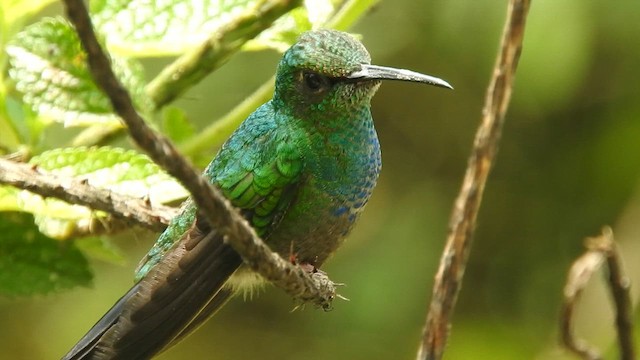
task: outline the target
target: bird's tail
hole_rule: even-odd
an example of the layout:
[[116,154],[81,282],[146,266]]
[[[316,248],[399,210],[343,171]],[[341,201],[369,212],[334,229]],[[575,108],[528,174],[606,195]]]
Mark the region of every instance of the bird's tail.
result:
[[195,224],[183,237],[176,246],[166,254],[162,261],[152,269],[113,306],[65,356],[62,360],[93,359],[148,359],[182,339],[209,317],[226,302],[233,292],[230,288],[224,287],[226,281],[243,262],[238,254],[223,241],[222,237],[213,230],[201,231]]

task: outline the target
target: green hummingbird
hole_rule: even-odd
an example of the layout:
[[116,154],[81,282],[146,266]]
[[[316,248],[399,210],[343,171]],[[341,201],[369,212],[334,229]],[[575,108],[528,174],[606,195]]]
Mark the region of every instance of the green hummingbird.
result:
[[[370,110],[370,101],[384,79],[419,82],[446,88],[452,88],[445,80],[407,70],[371,65],[369,53],[359,41],[347,33],[331,30],[304,32],[293,46],[286,51],[278,65],[273,98],[261,106],[245,120],[220,149],[217,155],[204,171],[204,176],[219,188],[273,250],[286,257],[293,256],[298,263],[317,268],[338,248],[354,225],[373,191],[381,168],[380,147]],[[174,218],[137,269],[135,285],[107,312],[69,352],[63,359],[147,359],[174,345],[210,317],[237,291],[258,281],[259,277],[243,266],[242,259],[207,222],[200,218],[192,201],[187,199],[180,215]]]

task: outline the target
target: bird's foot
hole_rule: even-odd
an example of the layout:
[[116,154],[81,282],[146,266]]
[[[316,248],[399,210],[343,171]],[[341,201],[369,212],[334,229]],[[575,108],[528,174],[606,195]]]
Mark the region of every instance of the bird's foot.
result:
[[[328,292],[331,294],[320,303],[314,304],[326,311],[332,310],[332,301],[336,298],[343,300],[349,301],[349,299],[337,293],[335,288],[346,285],[343,283],[335,283],[329,278],[326,272],[318,268],[311,262],[299,259],[297,254],[293,249],[293,242],[290,247],[289,260],[291,264],[295,265],[311,276],[312,280],[320,286],[328,290]],[[292,312],[304,307],[307,302],[303,300],[292,309]]]

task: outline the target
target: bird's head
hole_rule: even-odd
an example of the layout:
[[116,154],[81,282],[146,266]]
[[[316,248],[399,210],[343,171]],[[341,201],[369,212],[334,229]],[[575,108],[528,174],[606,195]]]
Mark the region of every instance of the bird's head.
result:
[[286,51],[278,66],[274,99],[276,106],[290,110],[296,114],[306,116],[319,112],[326,114],[343,113],[351,109],[360,109],[364,106],[368,106],[382,80],[395,80],[419,82],[442,87],[451,88],[449,84],[441,79],[407,70],[371,65],[370,56],[363,44],[348,33],[332,30],[318,30],[304,33],[293,46]]

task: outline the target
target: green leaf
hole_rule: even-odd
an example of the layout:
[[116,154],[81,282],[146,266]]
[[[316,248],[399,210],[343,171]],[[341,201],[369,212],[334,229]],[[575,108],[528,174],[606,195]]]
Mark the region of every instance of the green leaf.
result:
[[[15,87],[22,95],[23,101],[30,106],[40,118],[45,117],[57,122],[62,122],[66,126],[84,126],[100,124],[121,125],[118,117],[112,113],[110,102],[94,83],[85,62],[86,56],[82,49],[74,29],[68,22],[60,18],[48,18],[28,27],[17,35],[6,49],[9,59],[9,76],[15,83]],[[140,63],[122,58],[112,57],[112,65],[118,78],[130,91],[138,107],[144,110],[148,108],[148,102],[143,90],[144,83]]]
[[49,238],[38,232],[34,226],[31,215],[11,212],[3,214],[0,218],[0,295],[19,296],[45,294],[78,286],[87,286],[91,284],[92,276],[86,259],[83,255],[72,243],[60,242]]
[[187,117],[185,112],[181,109],[173,106],[163,108],[163,117],[162,130],[169,138],[175,142],[179,143],[191,137],[195,132],[195,128]]
[[[85,180],[92,186],[108,189],[113,192],[141,198],[148,198],[151,204],[165,204],[186,198],[189,194],[180,184],[162,170],[146,156],[131,150],[107,147],[77,147],[51,150],[32,158],[30,162],[41,169],[62,177],[73,177]],[[20,209],[34,214],[40,230],[49,236],[59,239],[65,239],[74,235],[77,227],[85,227],[93,218],[103,216],[104,214],[79,205],[72,205],[60,200],[49,198],[45,199],[28,191],[20,191],[17,196],[17,202]]]
[[3,84],[2,83],[3,77],[0,73],[0,134],[3,134],[0,138],[0,154],[12,152],[17,150],[22,142],[19,136],[19,131],[16,127],[9,112],[8,106],[7,106],[10,99],[3,91]]
[[109,50],[129,56],[139,57],[177,55],[204,42],[212,33],[258,2],[254,0],[235,0],[231,1],[217,0],[194,0],[190,1],[172,0],[162,2],[142,0],[115,0],[102,2],[92,7],[95,12],[93,18],[97,28],[106,36],[106,42]]

